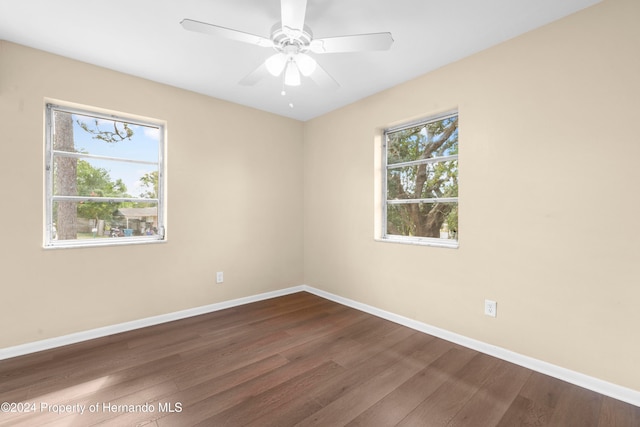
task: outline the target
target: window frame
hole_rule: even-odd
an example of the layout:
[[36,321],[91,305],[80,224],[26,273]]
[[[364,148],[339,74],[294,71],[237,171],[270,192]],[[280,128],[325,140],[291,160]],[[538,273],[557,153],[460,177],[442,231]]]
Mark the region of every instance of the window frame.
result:
[[405,199],[388,200],[388,182],[389,170],[399,168],[424,164],[433,164],[456,160],[459,168],[459,154],[395,163],[388,165],[389,134],[411,128],[459,116],[459,111],[455,109],[384,129],[382,134],[381,165],[381,187],[382,193],[381,202],[381,228],[380,241],[398,243],[449,248],[457,249],[459,245],[458,239],[447,239],[431,237],[397,235],[388,233],[388,218],[387,213],[389,205],[394,205],[420,203],[456,203],[459,211],[459,197],[437,198]]
[[[45,249],[60,248],[70,248],[157,243],[166,241],[165,151],[166,147],[166,125],[164,121],[147,118],[85,106],[72,106],[54,102],[47,102],[45,106],[45,185],[44,234],[43,245]],[[110,156],[97,155],[89,153],[69,152],[54,149],[54,115],[55,111],[86,116],[92,118],[121,122],[133,125],[157,128],[159,136],[158,145],[158,158],[157,162]],[[158,174],[157,193],[157,198],[125,197],[73,196],[64,196],[54,195],[54,162],[56,157],[69,157],[81,160],[104,160],[149,165],[157,165]],[[138,236],[127,236],[114,238],[58,240],[54,237],[54,205],[56,201],[91,202],[109,202],[113,203],[130,202],[155,203],[157,207],[157,234]]]

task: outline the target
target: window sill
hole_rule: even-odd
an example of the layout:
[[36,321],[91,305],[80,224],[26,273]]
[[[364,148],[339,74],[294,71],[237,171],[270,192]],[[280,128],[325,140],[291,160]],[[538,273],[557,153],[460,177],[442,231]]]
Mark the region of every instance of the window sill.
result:
[[408,238],[388,237],[386,238],[375,238],[374,240],[378,242],[389,243],[395,243],[422,246],[438,247],[452,249],[458,249],[459,245],[459,242],[455,240],[448,240],[430,239],[426,238],[422,239],[418,238]]
[[100,247],[122,246],[127,245],[155,244],[167,242],[166,238],[162,239],[152,238],[135,238],[120,237],[116,238],[113,238],[95,241],[70,240],[62,244],[61,243],[45,245],[42,247],[46,250],[77,248]]

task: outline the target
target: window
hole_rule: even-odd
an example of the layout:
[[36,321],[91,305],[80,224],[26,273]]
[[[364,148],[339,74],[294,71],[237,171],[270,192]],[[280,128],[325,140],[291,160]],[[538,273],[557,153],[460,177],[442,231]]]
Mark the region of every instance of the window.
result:
[[450,113],[425,120],[386,130],[383,139],[383,168],[385,172],[383,178],[383,240],[451,247],[458,247],[458,113]]
[[164,127],[158,122],[136,120],[112,115],[48,104],[46,110],[46,194],[45,247],[70,247],[138,243],[164,240],[163,156],[164,146]]

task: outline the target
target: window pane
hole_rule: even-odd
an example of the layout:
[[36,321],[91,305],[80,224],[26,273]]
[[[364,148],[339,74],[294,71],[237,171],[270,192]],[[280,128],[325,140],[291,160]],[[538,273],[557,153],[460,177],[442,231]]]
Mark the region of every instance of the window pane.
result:
[[54,201],[53,206],[53,240],[73,240],[102,239],[122,237],[145,236],[153,236],[158,234],[158,211],[156,203],[132,203],[76,202]]
[[53,145],[54,150],[73,152],[143,161],[158,162],[161,136],[159,128],[106,119],[98,119],[93,117],[53,110],[55,131]]
[[[158,234],[158,230],[165,230],[162,214],[164,210],[162,172],[164,156],[163,151],[164,127],[154,121],[146,122],[114,115],[47,104],[47,138],[46,145],[47,167],[46,182],[47,198],[45,246],[75,247],[87,244],[95,245],[121,242],[164,240],[164,232]],[[134,199],[126,202],[109,201],[116,199]],[[107,201],[96,201],[103,198]]]
[[58,156],[54,157],[54,178],[53,187],[56,196],[113,197],[157,198],[158,174],[158,166],[97,159],[80,159]]
[[387,174],[387,196],[389,200],[402,199],[440,198],[453,197],[458,197],[458,160],[416,165],[407,167],[388,169]]
[[387,234],[391,235],[417,237],[425,237],[458,240],[458,203],[410,203],[408,204],[387,204]]
[[391,164],[452,155],[458,154],[458,116],[448,118],[393,132],[387,133],[387,164]]

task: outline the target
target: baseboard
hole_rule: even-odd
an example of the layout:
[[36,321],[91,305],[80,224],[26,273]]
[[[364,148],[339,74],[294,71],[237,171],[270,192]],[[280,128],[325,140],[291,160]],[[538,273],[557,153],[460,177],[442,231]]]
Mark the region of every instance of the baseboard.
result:
[[640,392],[561,367],[536,359],[496,346],[492,345],[411,319],[324,291],[309,286],[303,285],[303,290],[321,297],[338,303],[402,325],[418,331],[432,335],[521,366],[532,370],[593,391],[633,405],[640,407]]
[[303,285],[280,290],[222,302],[180,311],[122,323],[52,338],[0,349],[0,360],[7,359],[76,343],[93,339],[164,323],[213,312],[246,304],[307,290]]
[[186,318],[303,291],[310,293],[335,302],[437,337],[553,377],[633,405],[640,407],[640,392],[605,381],[577,372],[476,340],[365,304],[305,285],[301,285],[280,290],[203,306],[166,314],[52,338],[6,348],[0,350],[0,360],[7,359],[80,342],[137,329]]

